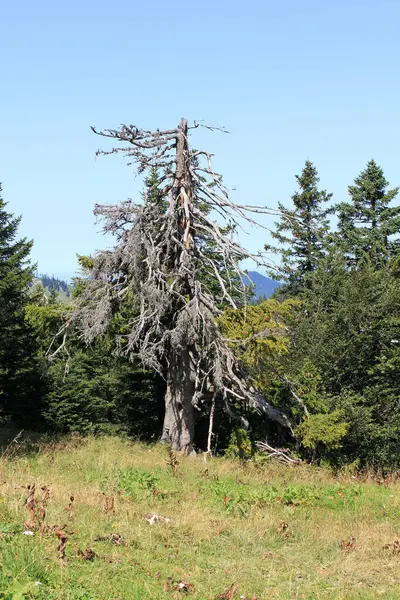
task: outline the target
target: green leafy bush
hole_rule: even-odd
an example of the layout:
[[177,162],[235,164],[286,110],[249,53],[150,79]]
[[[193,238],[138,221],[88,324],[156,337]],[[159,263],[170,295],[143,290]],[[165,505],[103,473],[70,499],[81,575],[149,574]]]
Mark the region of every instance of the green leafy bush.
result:
[[349,429],[349,423],[343,421],[343,413],[338,410],[331,413],[324,414],[320,413],[311,415],[308,419],[303,421],[296,429],[296,433],[305,448],[314,448],[320,444],[324,446],[328,449],[335,449],[340,448],[343,440]]

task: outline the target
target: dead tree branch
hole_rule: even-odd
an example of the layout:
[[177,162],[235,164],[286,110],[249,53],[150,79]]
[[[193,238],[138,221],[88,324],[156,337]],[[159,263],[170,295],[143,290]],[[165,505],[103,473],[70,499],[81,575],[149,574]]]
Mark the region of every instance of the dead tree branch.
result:
[[[116,334],[117,351],[143,363],[147,367],[165,376],[171,362],[171,353],[189,352],[194,389],[193,402],[198,405],[206,390],[213,389],[215,394],[224,398],[227,404],[239,401],[265,414],[291,431],[291,424],[287,417],[268,403],[252,386],[216,324],[216,318],[220,313],[218,305],[227,301],[233,308],[247,303],[248,275],[240,268],[243,259],[252,259],[257,265],[272,266],[264,253],[253,253],[245,249],[235,238],[235,231],[245,223],[251,226],[258,225],[252,214],[279,214],[270,208],[235,204],[230,198],[221,176],[212,167],[212,155],[204,150],[193,150],[189,144],[188,122],[184,118],[175,129],[148,131],[132,125],[102,131],[92,128],[95,133],[120,144],[107,151],[100,150],[99,154],[123,153],[140,174],[152,167],[158,168],[161,195],[167,200],[167,209],[163,210],[152,198],[151,189],[143,204],[136,204],[129,200],[118,205],[96,205],[94,214],[102,219],[104,231],[116,236],[117,244],[113,250],[99,252],[95,257],[91,278],[81,299],[75,316],[83,325],[83,336],[88,343],[107,332],[116,313],[124,302],[129,302],[132,316],[122,332]],[[219,214],[224,220],[224,224],[216,223],[211,214]]]
[[265,442],[256,442],[256,447],[262,452],[266,453],[270,459],[274,459],[281,463],[286,464],[292,466],[297,465],[301,463],[301,459],[295,459],[290,456],[289,450],[285,449],[278,449],[274,448]]

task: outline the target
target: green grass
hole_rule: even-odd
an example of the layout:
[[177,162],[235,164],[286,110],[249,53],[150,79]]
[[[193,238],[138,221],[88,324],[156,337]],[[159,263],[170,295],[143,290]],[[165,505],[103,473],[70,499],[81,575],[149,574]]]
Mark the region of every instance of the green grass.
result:
[[[389,545],[400,537],[400,497],[398,485],[384,486],[351,478],[335,478],[327,472],[309,467],[287,468],[275,465],[241,464],[230,460],[180,457],[176,476],[168,465],[168,450],[162,446],[150,447],[112,438],[81,440],[77,438],[43,446],[40,451],[0,460],[0,600],[21,600],[33,598],[40,600],[151,600],[180,598],[217,599],[232,585],[238,586],[232,598],[285,599],[345,599],[400,598],[400,556]],[[30,516],[26,506],[27,486],[36,483],[38,509],[44,484],[52,489],[42,532],[35,529],[33,536],[23,534]],[[58,556],[58,540],[54,525],[62,526],[68,540],[63,561]],[[169,518],[150,525],[146,518],[153,514]],[[356,547],[342,548],[354,536]],[[67,508],[72,494],[74,498],[71,516]],[[189,584],[188,589],[179,590],[179,580]],[[113,502],[115,510],[104,510]]]

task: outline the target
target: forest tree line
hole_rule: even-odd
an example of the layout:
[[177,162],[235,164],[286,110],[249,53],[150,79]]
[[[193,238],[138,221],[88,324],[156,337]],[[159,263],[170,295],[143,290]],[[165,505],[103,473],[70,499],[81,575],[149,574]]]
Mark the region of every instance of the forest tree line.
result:
[[[162,239],[171,188],[165,189],[165,172],[152,162],[146,169],[141,211],[133,222],[126,206],[117,216],[102,208],[107,230],[116,234],[118,255],[79,256],[80,274],[72,281],[70,305],[60,302],[55,293],[45,297],[42,286],[31,285],[36,270],[30,259],[32,241],[18,237],[19,218],[14,217],[4,199],[0,199],[0,398],[2,423],[41,431],[94,433],[121,432],[150,441],[169,435],[165,423],[167,387],[165,344],[174,344],[170,333],[178,331],[173,315],[193,308],[194,288],[206,289],[205,307],[211,296],[217,309],[203,339],[189,348],[188,360],[197,360],[198,369],[205,369],[206,354],[223,340],[226,345],[215,354],[214,377],[200,394],[197,380],[193,382],[190,447],[251,457],[256,440],[267,440],[273,447],[288,448],[292,455],[307,461],[342,466],[396,469],[400,460],[400,237],[400,208],[396,202],[399,188],[391,189],[380,166],[372,159],[349,187],[347,199],[337,203],[330,193],[321,188],[316,167],[308,160],[299,176],[290,205],[280,205],[272,239],[264,249],[278,255],[279,272],[270,271],[282,283],[271,299],[253,303],[247,291],[241,291],[239,272],[225,262],[218,241],[207,229],[209,206],[199,203],[198,226],[179,220],[176,226],[184,239],[179,266],[161,262],[164,279],[157,289],[169,294],[177,279],[176,274],[194,247],[195,280],[182,278],[167,315],[164,311],[157,332],[142,321],[143,338],[132,336],[141,314],[135,299],[154,268],[143,246],[137,265],[125,267],[131,223],[146,222],[151,240]],[[238,387],[218,383],[218,367],[224,377],[233,360],[232,379]],[[259,396],[263,411],[251,399],[250,393]],[[251,383],[243,392],[239,394],[242,379]],[[185,183],[196,195],[198,183]],[[159,351],[157,335],[163,336],[163,351]],[[147,343],[145,361],[139,354]],[[222,235],[234,235],[227,225]],[[135,272],[141,288],[135,292]],[[144,263],[149,272],[136,271]],[[165,247],[162,253],[178,252]],[[125,227],[119,230],[122,214]]]

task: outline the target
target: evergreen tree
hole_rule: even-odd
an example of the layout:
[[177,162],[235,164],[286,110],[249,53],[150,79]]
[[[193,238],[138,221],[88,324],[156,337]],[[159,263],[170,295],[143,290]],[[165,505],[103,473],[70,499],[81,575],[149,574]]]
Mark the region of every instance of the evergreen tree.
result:
[[[66,323],[70,323],[74,303],[84,293],[93,259],[89,256],[78,256],[81,272],[73,281],[71,305],[59,301],[57,291],[48,297],[43,294],[43,285],[31,288],[29,304],[26,308],[26,320],[37,342],[37,362],[42,366],[43,380],[40,408],[41,426],[59,432],[75,431],[83,433],[124,431],[141,438],[152,439],[160,433],[162,424],[162,398],[159,393],[164,384],[136,365],[113,354],[109,336],[98,340],[89,347],[81,340],[80,331],[71,324],[68,328],[68,336],[64,339]],[[132,315],[126,302],[124,307],[116,317],[112,327],[119,332],[126,330],[126,323]]]
[[382,311],[381,304],[385,296],[388,283],[386,273],[376,271],[369,263],[356,271],[348,270],[344,259],[339,253],[331,254],[322,260],[318,268],[309,279],[309,284],[302,295],[300,310],[292,327],[293,353],[291,357],[293,364],[300,363],[307,359],[316,367],[322,378],[325,390],[330,394],[339,394],[345,389],[351,389],[357,393],[362,393],[369,383],[368,371],[375,363],[380,351],[384,320],[387,316]]
[[52,286],[50,289],[49,299],[49,303],[54,304],[58,303],[59,301],[59,297],[58,292],[55,286]]
[[325,457],[337,463],[351,462],[357,459],[360,464],[388,468],[397,468],[399,462],[400,388],[397,376],[400,366],[400,295],[396,265],[389,263],[378,270],[371,261],[363,261],[357,269],[349,269],[344,256],[334,247],[331,253],[321,261],[316,270],[308,279],[308,285],[303,291],[300,305],[292,322],[288,324],[291,343],[282,367],[297,395],[303,400],[311,415],[309,424],[303,423],[296,433],[305,438],[312,433],[315,425],[321,426],[321,418],[330,431],[335,422],[329,424],[329,419],[338,417],[339,432],[345,422],[349,425],[338,447],[329,450]]
[[153,203],[159,207],[160,213],[165,213],[168,208],[168,201],[166,196],[163,192],[161,188],[161,180],[160,176],[159,171],[156,166],[151,166],[148,171],[147,175],[144,180],[144,191],[142,194],[143,201],[149,203]]
[[328,228],[327,214],[329,210],[323,206],[330,200],[332,195],[318,188],[319,179],[317,170],[311,161],[307,160],[301,174],[296,176],[299,188],[292,197],[294,208],[290,210],[279,203],[279,208],[282,214],[276,230],[272,235],[279,245],[277,248],[267,244],[264,249],[273,251],[281,256],[281,271],[280,278],[285,280],[286,284],[279,291],[279,295],[295,295],[303,288],[306,275],[314,271],[323,255],[323,244]]
[[352,202],[344,202],[337,205],[336,210],[338,218],[338,230],[334,238],[337,245],[343,252],[349,266],[358,265],[362,259],[369,258],[375,266],[382,266],[398,249],[399,241],[391,237],[400,231],[400,206],[391,206],[398,193],[399,187],[387,191],[388,184],[382,169],[374,160],[370,160],[365,170],[355,179],[354,184],[348,188]]
[[21,219],[12,215],[6,211],[6,204],[0,196],[0,398],[2,417],[11,415],[18,421],[32,420],[32,412],[36,407],[40,384],[38,374],[36,358],[36,345],[32,333],[25,320],[25,309],[29,301],[29,286],[32,280],[34,270],[29,261],[29,257],[33,243],[24,238],[18,239],[18,229]]

